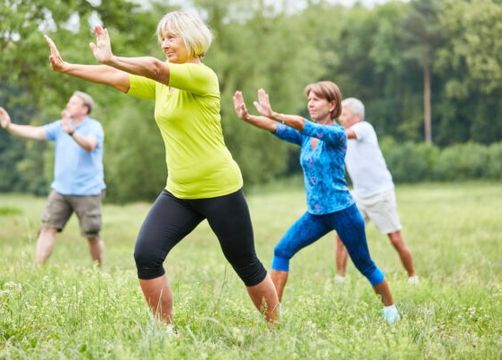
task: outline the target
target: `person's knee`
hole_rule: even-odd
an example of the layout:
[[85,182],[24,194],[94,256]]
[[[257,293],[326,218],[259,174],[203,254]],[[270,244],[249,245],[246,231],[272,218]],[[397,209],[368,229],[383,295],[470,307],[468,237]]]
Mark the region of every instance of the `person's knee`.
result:
[[39,235],[47,237],[46,236],[54,237],[58,234],[56,233],[60,230],[58,228],[48,224],[43,224],[40,229],[39,231]]
[[146,247],[136,246],[134,253],[134,257],[136,265],[138,276],[141,279],[147,280],[155,278],[164,275],[165,272],[163,266],[162,267],[164,257],[155,250],[151,250]]
[[362,275],[366,277],[373,287],[374,286],[380,284],[384,279],[384,275],[382,271],[372,262],[371,263],[365,264],[358,263],[354,263],[356,267],[360,272]]
[[290,246],[285,242],[280,241],[275,247],[274,250],[274,257],[278,257],[279,258],[288,260],[292,258],[294,255],[296,251]]
[[239,277],[244,283],[247,287],[256,285],[263,281],[267,273],[265,268],[256,255],[250,255],[241,257],[230,258],[228,259],[231,265]]
[[406,245],[400,233],[398,232],[394,233],[387,234],[392,245],[398,250],[402,250],[406,249]]

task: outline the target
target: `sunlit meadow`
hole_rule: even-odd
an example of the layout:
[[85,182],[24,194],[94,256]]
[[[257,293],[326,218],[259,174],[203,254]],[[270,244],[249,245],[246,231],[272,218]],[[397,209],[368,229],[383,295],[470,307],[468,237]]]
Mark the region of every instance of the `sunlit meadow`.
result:
[[[202,224],[170,253],[165,264],[173,289],[175,302],[174,313],[178,334],[174,335],[152,319],[138,286],[132,253],[136,234],[149,207],[148,203],[104,206],[105,265],[101,271],[92,265],[85,240],[79,236],[77,221],[73,218],[63,233],[59,235],[53,255],[45,267],[39,269],[33,263],[36,238],[45,199],[22,195],[0,194],[0,359],[334,359],[502,359],[502,250],[502,184],[488,183],[428,184],[398,187],[397,192],[404,236],[413,253],[421,281],[417,287],[409,285],[396,253],[386,239],[370,224],[367,228],[370,250],[374,259],[387,275],[402,318],[395,326],[388,326],[381,318],[381,305],[366,280],[350,264],[348,282],[343,285],[334,284],[333,233],[300,252],[291,262],[290,280],[284,294],[282,323],[276,330],[269,330],[249,300],[244,287],[225,260],[216,239],[206,223]],[[305,210],[303,189],[297,181],[246,190],[254,224],[257,253],[268,269],[274,245],[286,229]]]

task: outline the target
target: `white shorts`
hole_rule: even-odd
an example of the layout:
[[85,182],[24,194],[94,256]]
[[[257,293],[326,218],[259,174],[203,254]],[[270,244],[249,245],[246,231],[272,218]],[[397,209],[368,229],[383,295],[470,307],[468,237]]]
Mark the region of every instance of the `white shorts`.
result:
[[366,222],[372,221],[380,232],[383,234],[389,234],[398,231],[402,228],[397,210],[397,204],[394,190],[383,192],[367,198],[360,198],[352,191],[356,204]]

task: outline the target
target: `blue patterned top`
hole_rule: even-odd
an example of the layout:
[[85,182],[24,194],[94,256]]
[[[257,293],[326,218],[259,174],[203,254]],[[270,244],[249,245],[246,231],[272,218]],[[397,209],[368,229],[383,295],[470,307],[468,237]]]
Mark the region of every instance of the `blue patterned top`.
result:
[[[301,146],[300,161],[303,170],[307,204],[307,211],[314,215],[320,215],[327,214],[342,210],[352,205],[354,201],[348,190],[345,175],[344,161],[347,145],[346,131],[339,125],[320,125],[305,119],[304,129],[300,131],[278,123],[274,135],[282,140]],[[311,137],[320,139],[313,150],[311,143]]]

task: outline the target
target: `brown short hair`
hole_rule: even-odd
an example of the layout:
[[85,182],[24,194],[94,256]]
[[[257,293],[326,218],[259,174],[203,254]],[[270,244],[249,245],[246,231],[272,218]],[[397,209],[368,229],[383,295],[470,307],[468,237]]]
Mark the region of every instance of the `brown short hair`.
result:
[[320,81],[315,83],[312,83],[306,86],[305,91],[305,95],[308,96],[312,92],[316,95],[330,102],[335,102],[335,107],[331,113],[331,119],[337,118],[340,116],[342,108],[341,109],[342,94],[338,86],[334,82],[328,81]]

